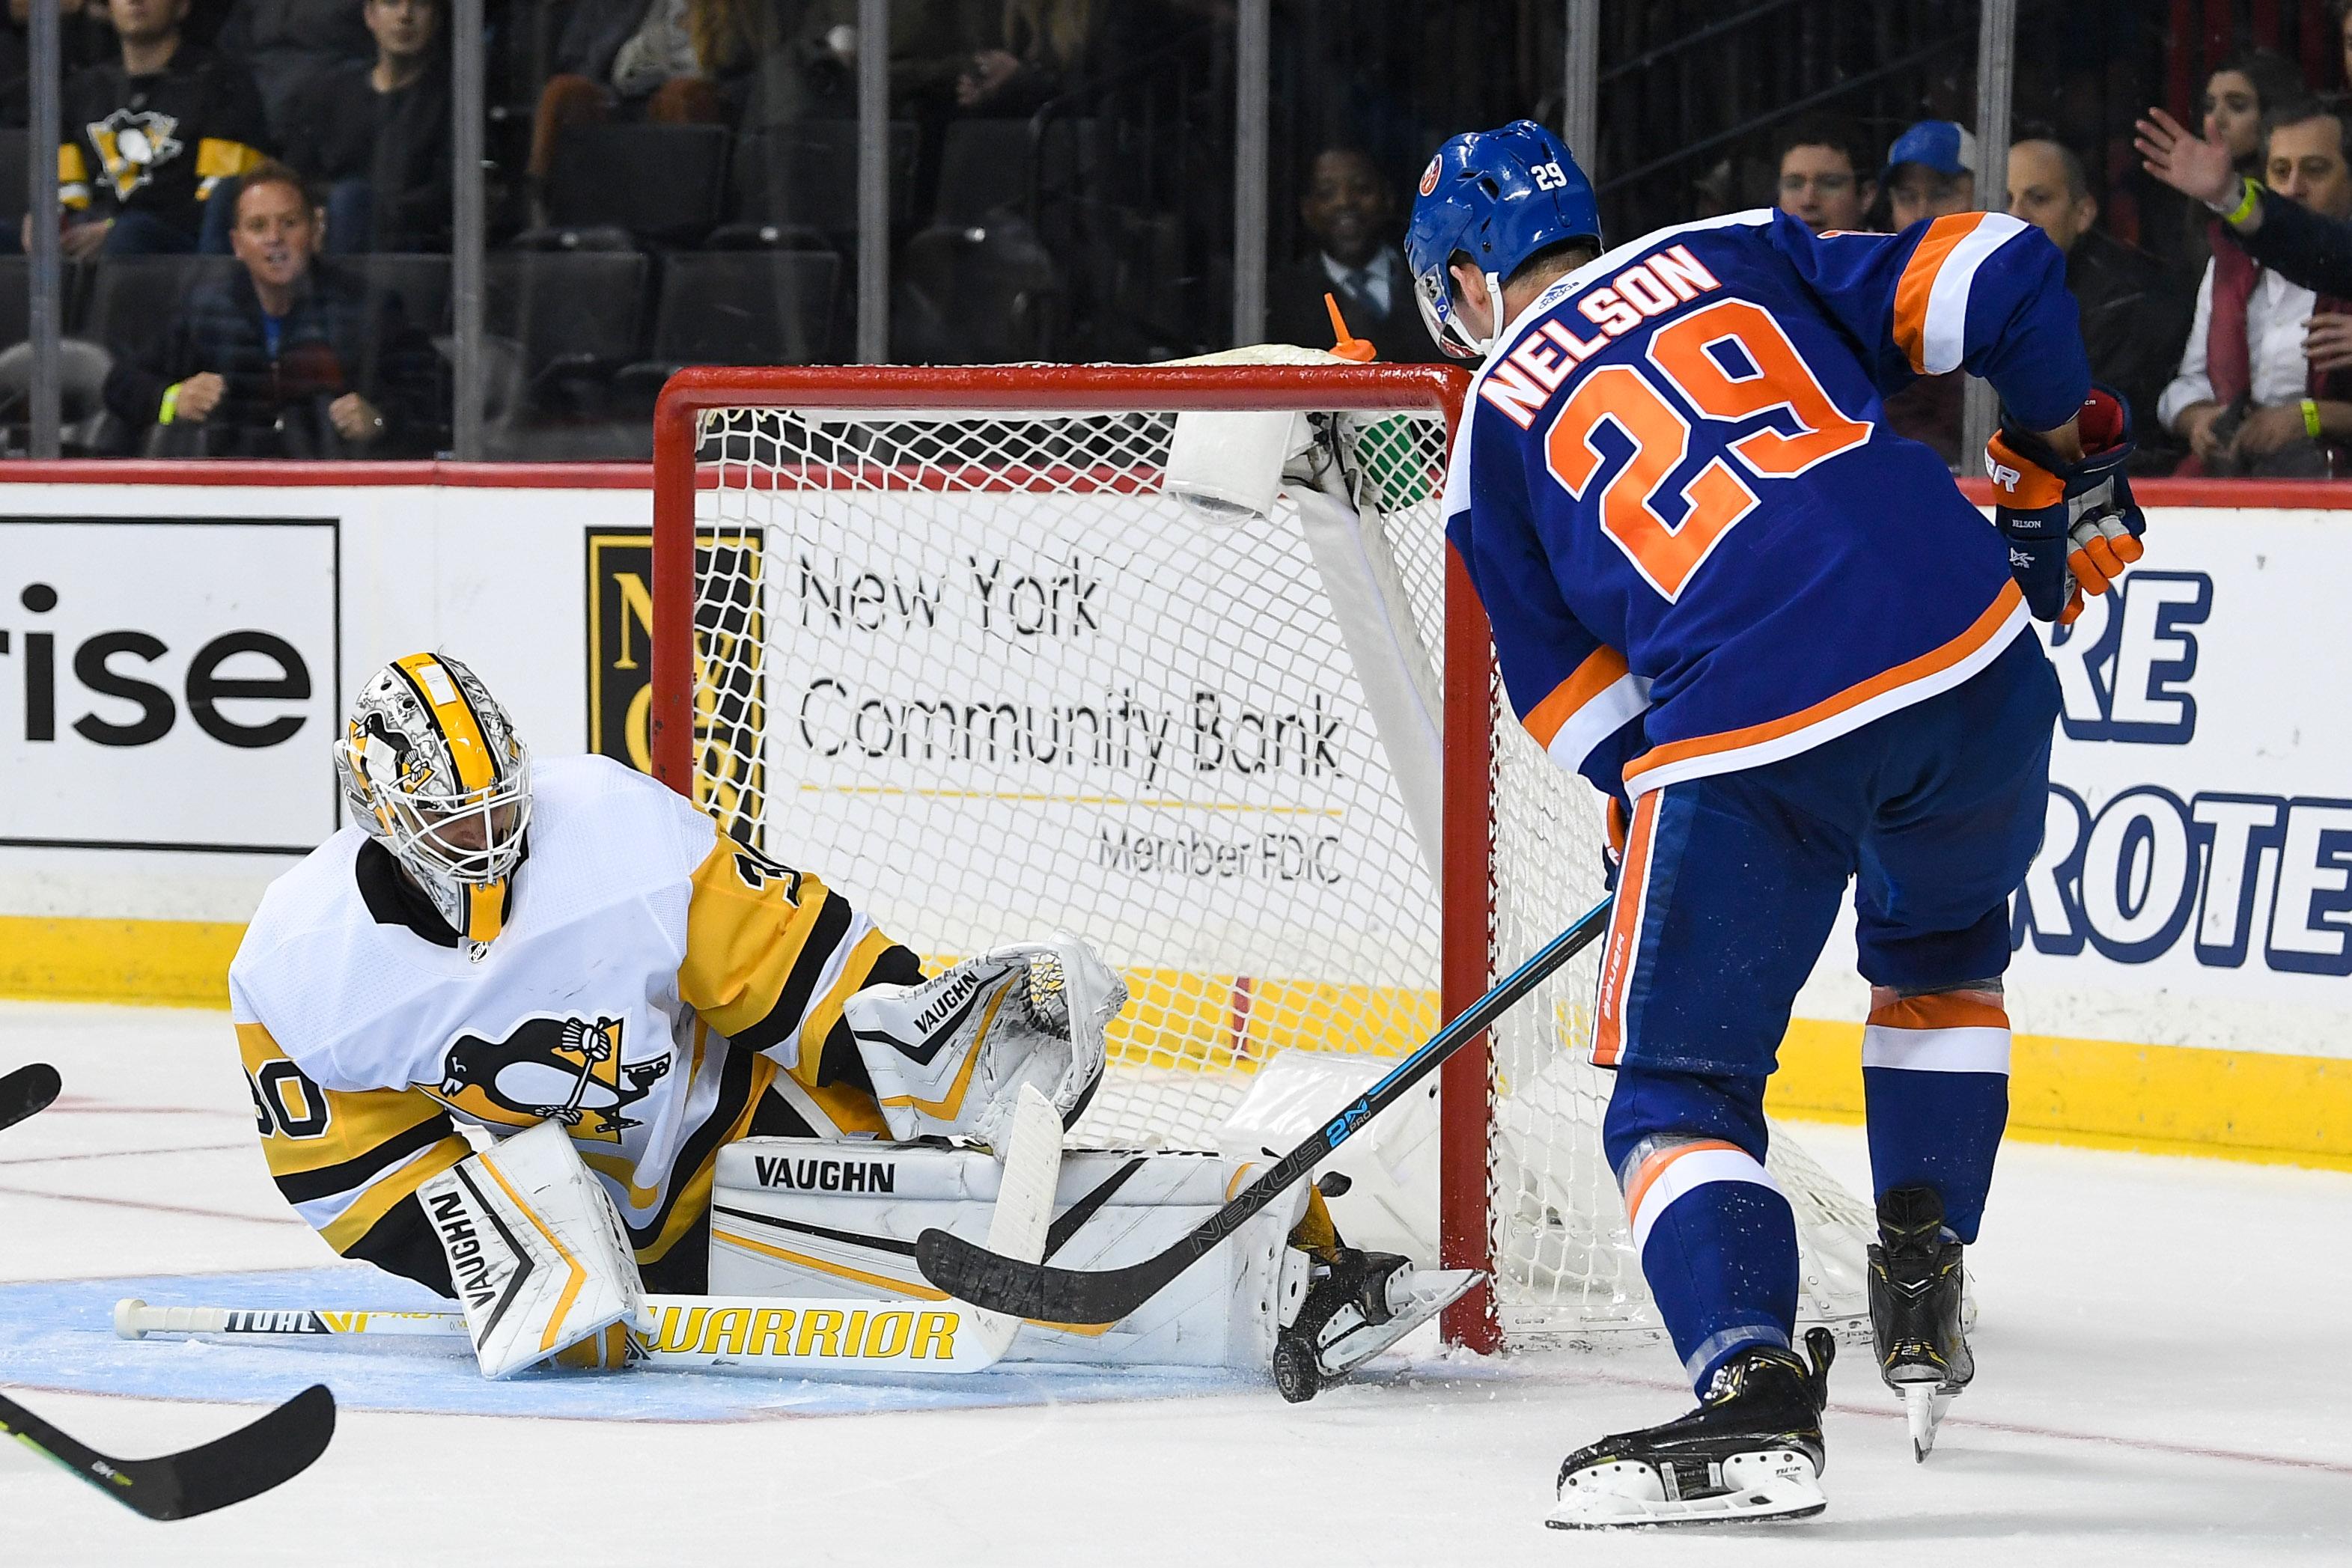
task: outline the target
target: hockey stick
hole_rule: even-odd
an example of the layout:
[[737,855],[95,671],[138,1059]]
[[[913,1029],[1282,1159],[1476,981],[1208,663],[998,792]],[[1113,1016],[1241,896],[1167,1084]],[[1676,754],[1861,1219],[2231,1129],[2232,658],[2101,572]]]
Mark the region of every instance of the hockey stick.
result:
[[[782,1371],[969,1373],[986,1369],[1002,1357],[1020,1327],[1020,1321],[952,1301],[827,1298],[742,1298],[665,1294],[648,1296],[636,1332],[648,1366],[667,1368],[751,1364]],[[127,1297],[115,1306],[114,1325],[119,1337],[136,1340],[155,1333],[220,1336],[404,1336],[468,1340],[466,1318],[457,1311],[394,1312],[158,1307]],[[988,1232],[990,1247],[1034,1262],[1045,1257],[1061,1160],[1061,1123],[1043,1093],[1024,1084],[1016,1103],[1000,1189]]]
[[268,1491],[304,1470],[326,1450],[335,1427],[336,1406],[328,1387],[315,1385],[236,1432],[185,1451],[146,1459],[120,1459],[97,1452],[13,1402],[0,1397],[0,1430],[68,1469],[134,1511],[154,1520],[177,1520],[213,1511]]
[[0,1077],[0,1129],[26,1119],[47,1107],[57,1097],[62,1085],[56,1068],[36,1061]]
[[1612,903],[1604,899],[1400,1063],[1368,1092],[1181,1239],[1154,1256],[1125,1267],[1097,1271],[1066,1270],[1006,1258],[935,1228],[919,1236],[915,1256],[920,1271],[937,1287],[978,1306],[1031,1320],[1077,1325],[1111,1324],[1126,1317],[1311,1171],[1373,1116],[1383,1110],[1593,941],[1607,925]]

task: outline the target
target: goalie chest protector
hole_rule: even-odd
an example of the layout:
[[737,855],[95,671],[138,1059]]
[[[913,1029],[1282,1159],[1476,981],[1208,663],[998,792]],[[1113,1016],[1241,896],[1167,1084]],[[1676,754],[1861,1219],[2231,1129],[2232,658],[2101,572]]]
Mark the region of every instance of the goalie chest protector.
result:
[[[709,1291],[719,1295],[870,1298],[877,1293],[940,1300],[913,1262],[914,1239],[930,1227],[984,1243],[1003,1168],[983,1151],[924,1145],[757,1137],[730,1144],[719,1152],[711,1212]],[[1240,1231],[1129,1317],[1107,1329],[1060,1329],[1031,1322],[1016,1336],[1005,1359],[1039,1362],[1265,1367],[1273,1353],[1276,1328],[1276,1293],[1287,1235],[1305,1207],[1303,1185],[1255,1215]],[[1104,1269],[1139,1261],[1172,1243],[1223,1204],[1257,1169],[1209,1154],[1071,1150],[1063,1156],[1049,1261],[1069,1269]]]

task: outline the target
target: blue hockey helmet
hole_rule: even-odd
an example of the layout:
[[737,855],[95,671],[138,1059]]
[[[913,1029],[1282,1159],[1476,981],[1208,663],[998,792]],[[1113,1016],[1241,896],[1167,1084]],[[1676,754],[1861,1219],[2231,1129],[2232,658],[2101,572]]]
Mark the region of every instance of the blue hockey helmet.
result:
[[1579,237],[1599,245],[1601,228],[1592,186],[1562,141],[1537,121],[1521,119],[1493,131],[1459,134],[1442,144],[1422,177],[1405,246],[1423,319],[1440,347],[1458,358],[1480,357],[1489,347],[1465,330],[1454,309],[1448,263],[1456,253],[1465,253],[1486,277],[1496,310],[1500,311],[1500,282],[1539,250]]

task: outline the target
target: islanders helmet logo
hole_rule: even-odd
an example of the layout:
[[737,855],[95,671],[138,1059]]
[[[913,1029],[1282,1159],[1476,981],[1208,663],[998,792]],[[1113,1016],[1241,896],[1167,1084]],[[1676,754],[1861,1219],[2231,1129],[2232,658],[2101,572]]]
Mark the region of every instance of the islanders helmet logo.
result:
[[623,1019],[538,1017],[524,1020],[506,1039],[494,1042],[472,1034],[460,1035],[444,1052],[442,1082],[422,1086],[453,1109],[490,1126],[518,1127],[551,1120],[564,1124],[574,1140],[619,1144],[624,1132],[642,1124],[624,1114],[628,1107],[646,1097],[672,1067],[669,1052],[631,1064],[622,1061]]
[[1419,183],[1418,189],[1419,194],[1425,197],[1433,193],[1438,185],[1441,175],[1441,160],[1433,157],[1428,165]]

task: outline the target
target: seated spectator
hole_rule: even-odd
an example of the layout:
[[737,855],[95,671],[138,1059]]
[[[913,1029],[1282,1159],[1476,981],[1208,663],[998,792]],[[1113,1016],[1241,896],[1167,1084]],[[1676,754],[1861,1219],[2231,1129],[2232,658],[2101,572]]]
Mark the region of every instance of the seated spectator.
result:
[[[957,84],[957,104],[966,113],[991,117],[1023,116],[1073,87],[1100,53],[1098,20],[1093,0],[1005,0],[1001,41],[975,52]],[[1125,0],[1130,9],[1137,0]]]
[[1877,190],[1874,181],[1861,172],[1869,165],[1858,127],[1842,120],[1818,117],[1801,120],[1782,132],[1779,143],[1776,205],[1815,230],[1863,230]]
[[373,65],[342,67],[307,84],[289,112],[289,161],[311,184],[327,189],[326,254],[447,250],[452,219],[452,172],[450,80],[446,53],[440,46],[441,0],[362,0],[363,16],[379,51]]
[[[2352,337],[2315,316],[2339,316],[2345,308],[2259,265],[2232,240],[2223,240],[2205,271],[2179,373],[2158,402],[2164,425],[2187,440],[2192,456],[2181,472],[2277,477],[2322,476],[2336,471],[2352,435],[2352,390],[2326,367],[2342,362]],[[2347,161],[2345,120],[2333,111],[2309,102],[2282,106],[2269,118],[2268,179],[2272,191],[2338,223],[2352,214],[2352,161]]]
[[2078,307],[2082,333],[2095,379],[2123,393],[2146,446],[2161,430],[2156,420],[2156,401],[2170,378],[2189,328],[2190,301],[2169,285],[2157,259],[2114,239],[2095,226],[2100,212],[2083,162],[2072,150],[2048,137],[2032,136],[2012,144],[2008,160],[2008,211],[2040,228],[2066,257],[2066,284]]
[[1269,340],[1327,349],[1335,340],[1324,297],[1336,297],[1353,336],[1371,341],[1381,361],[1391,362],[1438,361],[1442,358],[1419,315],[1412,277],[1404,261],[1391,187],[1366,152],[1350,147],[1330,147],[1316,155],[1298,204],[1302,222],[1318,246],[1317,255],[1275,274],[1269,284],[1267,331]]
[[215,48],[242,63],[254,77],[276,144],[292,148],[294,132],[289,116],[299,94],[316,78],[371,61],[377,52],[355,0],[235,0],[215,40]]
[[209,212],[209,199],[221,184],[262,162],[268,135],[259,100],[249,77],[236,64],[180,37],[189,0],[111,0],[110,11],[119,42],[119,58],[79,71],[64,85],[58,173],[66,223],[62,244],[66,256],[227,251],[227,211]]
[[[1895,230],[1976,208],[1975,172],[1979,155],[1974,135],[1955,121],[1922,121],[1908,128],[1890,147],[1880,183],[1888,199]],[[1966,375],[1957,371],[1941,375],[1922,377],[1884,402],[1887,421],[1899,434],[1929,446],[1951,467],[1958,465]]]
[[243,268],[200,285],[149,354],[119,357],[105,387],[106,406],[135,432],[166,428],[178,455],[303,457],[399,455],[427,444],[433,357],[428,342],[405,326],[396,295],[371,296],[358,281],[315,259],[321,220],[298,174],[289,166],[268,161],[247,172],[236,200],[232,247]]
[[562,133],[572,126],[622,118],[661,123],[729,123],[733,117],[720,84],[740,77],[772,41],[774,10],[745,0],[577,0],[556,47],[556,71],[545,83],[535,112],[528,171],[535,190],[545,187]]
[[1888,197],[1892,226],[1897,233],[1919,222],[1976,208],[1975,178],[1979,155],[1975,136],[1953,120],[1921,121],[1908,128],[1890,147],[1880,182]]
[[[0,21],[0,128],[23,129],[28,125],[30,95],[28,77],[30,0],[9,0],[5,21]],[[57,0],[60,19],[61,68],[65,78],[116,53],[115,38],[103,0]]]
[[[751,80],[746,85],[742,125],[751,131],[819,119],[855,119],[858,0],[801,0],[796,20],[781,28],[774,42],[763,44]],[[952,109],[959,78],[969,68],[976,48],[997,36],[999,16],[993,0],[895,0],[890,8],[888,77],[892,114],[924,120],[940,120]]]
[[[2210,74],[2202,101],[2202,128],[2207,138],[2225,145],[2241,175],[2260,181],[2264,173],[2263,118],[2273,108],[2304,99],[2307,94],[2295,66],[2278,54],[2258,48],[2243,52]],[[2186,242],[2176,247],[2174,261],[2183,273],[2200,268],[2214,253],[2216,225],[2211,215],[2189,206],[2181,213]]]

